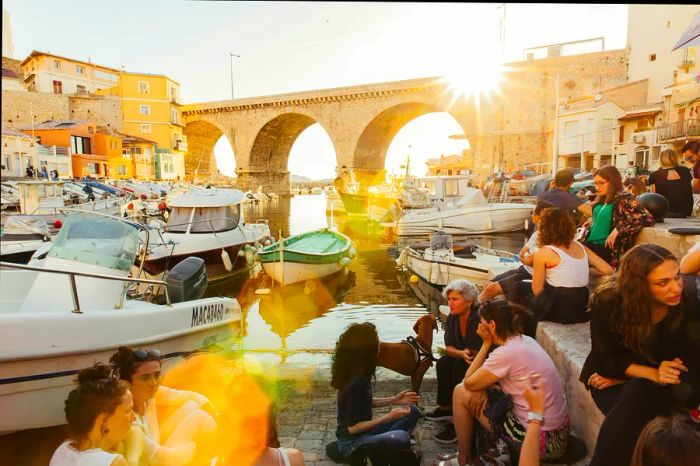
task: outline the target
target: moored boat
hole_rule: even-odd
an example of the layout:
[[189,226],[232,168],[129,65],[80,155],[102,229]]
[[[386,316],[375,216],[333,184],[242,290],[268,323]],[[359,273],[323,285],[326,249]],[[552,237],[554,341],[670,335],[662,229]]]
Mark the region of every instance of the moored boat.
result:
[[[98,361],[107,362],[112,352],[122,345],[157,347],[170,360],[228,340],[240,324],[240,307],[234,298],[201,298],[206,286],[206,270],[202,261],[194,258],[172,270],[166,282],[129,277],[136,255],[145,251],[145,245],[140,244],[139,230],[148,235],[143,226],[117,218],[88,212],[76,212],[69,215],[49,251],[42,267],[0,263],[0,425],[0,435],[11,431],[65,424],[64,402],[78,371]],[[133,287],[138,284],[148,286],[148,292],[139,295]]]
[[283,239],[258,251],[259,259],[265,272],[278,283],[285,285],[327,276],[345,269],[350,263],[356,252],[349,237],[340,233],[327,229],[320,229]]
[[0,261],[5,262],[25,264],[28,263],[32,256],[40,246],[47,242],[51,241],[52,236],[48,226],[43,218],[39,216],[19,215],[13,215],[7,217],[6,221],[2,228],[2,232],[0,236]]

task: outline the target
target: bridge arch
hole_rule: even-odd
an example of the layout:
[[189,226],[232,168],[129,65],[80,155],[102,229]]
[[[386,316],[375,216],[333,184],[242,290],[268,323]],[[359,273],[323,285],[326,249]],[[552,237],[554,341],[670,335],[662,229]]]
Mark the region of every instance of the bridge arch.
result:
[[[194,120],[187,123],[184,129],[184,133],[187,138],[188,149],[185,159],[185,173],[186,179],[191,180],[194,178],[196,170],[198,179],[216,179],[218,171],[214,149],[215,145],[222,135],[226,136],[231,147],[233,147],[232,141],[223,127],[219,123],[203,120]],[[236,156],[235,150],[233,155]]]

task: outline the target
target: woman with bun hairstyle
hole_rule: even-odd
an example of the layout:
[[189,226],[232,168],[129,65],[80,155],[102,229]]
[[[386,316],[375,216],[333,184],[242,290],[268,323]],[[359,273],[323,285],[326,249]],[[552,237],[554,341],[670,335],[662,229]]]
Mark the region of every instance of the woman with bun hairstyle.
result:
[[65,411],[69,432],[69,439],[58,447],[51,458],[50,466],[128,466],[125,458],[113,451],[126,436],[134,419],[132,396],[126,383],[111,377],[110,368],[104,364],[98,363],[92,367],[82,370],[78,375],[78,387],[72,390],[65,402]]
[[111,356],[110,361],[115,376],[129,385],[133,398],[135,420],[125,442],[124,453],[130,466],[145,465],[184,465],[191,464],[197,459],[211,459],[211,439],[217,427],[216,419],[221,414],[206,397],[196,392],[174,389],[160,385],[162,357],[158,350],[134,349],[122,346]]

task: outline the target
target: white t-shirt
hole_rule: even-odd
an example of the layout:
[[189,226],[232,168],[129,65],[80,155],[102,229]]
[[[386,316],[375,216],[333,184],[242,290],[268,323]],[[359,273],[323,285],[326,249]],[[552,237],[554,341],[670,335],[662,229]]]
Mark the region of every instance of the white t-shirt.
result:
[[59,446],[54,453],[51,459],[49,466],[110,466],[119,455],[115,453],[110,453],[101,449],[97,448],[81,451],[76,449],[70,445],[71,441],[66,441]]
[[528,379],[531,373],[537,373],[544,384],[546,393],[545,400],[543,431],[557,430],[562,427],[568,416],[565,393],[555,366],[548,354],[544,351],[536,341],[528,336],[523,335],[510,338],[503,346],[498,347],[492,351],[485,361],[482,367],[499,378],[499,385],[504,393],[511,395],[513,404],[513,409],[523,427],[527,425],[528,404],[523,394],[529,383]]
[[[530,237],[525,245],[529,250],[527,254],[529,256],[534,254],[539,248],[537,244],[539,230],[535,230]],[[534,275],[534,271],[533,267],[529,266],[523,264],[523,267],[531,274],[529,275]]]

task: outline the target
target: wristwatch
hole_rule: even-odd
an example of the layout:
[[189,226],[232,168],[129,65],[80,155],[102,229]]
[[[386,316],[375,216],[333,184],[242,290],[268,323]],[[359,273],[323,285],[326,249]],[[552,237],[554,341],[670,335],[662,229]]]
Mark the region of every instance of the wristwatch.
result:
[[533,421],[537,421],[541,423],[545,420],[544,419],[542,415],[534,412],[528,412],[527,416],[527,420],[528,422]]

